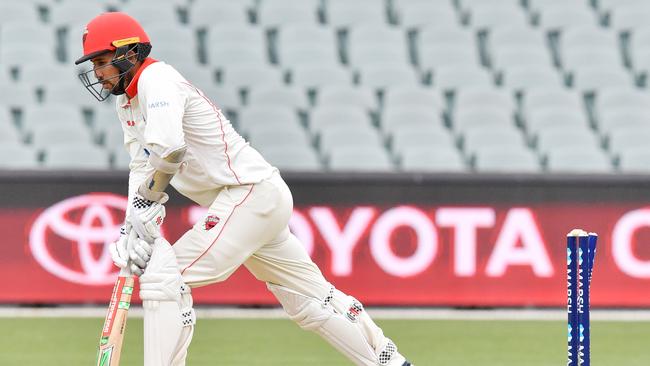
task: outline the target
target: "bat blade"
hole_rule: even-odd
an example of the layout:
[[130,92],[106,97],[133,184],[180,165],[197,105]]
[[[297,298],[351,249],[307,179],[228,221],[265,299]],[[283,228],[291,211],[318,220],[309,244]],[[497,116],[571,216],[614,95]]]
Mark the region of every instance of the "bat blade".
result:
[[126,328],[127,317],[134,285],[134,278],[129,275],[123,275],[121,273],[116,282],[113,291],[101,335],[96,366],[118,366],[120,361],[122,345]]

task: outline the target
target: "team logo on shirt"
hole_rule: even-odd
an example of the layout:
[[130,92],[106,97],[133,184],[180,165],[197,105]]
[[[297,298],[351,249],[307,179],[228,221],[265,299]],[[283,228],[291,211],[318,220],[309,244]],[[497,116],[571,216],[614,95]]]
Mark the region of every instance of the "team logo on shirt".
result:
[[210,215],[206,217],[204,224],[204,229],[207,231],[211,229],[219,223],[220,219],[220,218],[215,215]]

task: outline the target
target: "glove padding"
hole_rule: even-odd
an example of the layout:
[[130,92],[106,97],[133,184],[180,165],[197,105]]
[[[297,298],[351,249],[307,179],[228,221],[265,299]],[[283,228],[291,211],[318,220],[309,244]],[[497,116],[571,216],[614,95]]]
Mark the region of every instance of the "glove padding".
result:
[[153,243],[155,239],[161,237],[160,229],[165,217],[165,209],[162,203],[147,199],[138,193],[136,193],[133,198],[132,205],[129,216],[129,221],[139,237],[149,243]]
[[130,233],[132,228],[130,222],[125,222],[123,226],[120,229],[120,235],[117,241],[110,244],[109,247],[109,252],[114,263],[118,268],[122,269],[127,267],[129,258],[129,239]]
[[131,261],[130,266],[131,272],[137,276],[141,276],[146,268],[151,258],[152,253],[153,249],[152,245],[148,243],[144,240],[138,237],[130,243],[129,253],[129,257]]

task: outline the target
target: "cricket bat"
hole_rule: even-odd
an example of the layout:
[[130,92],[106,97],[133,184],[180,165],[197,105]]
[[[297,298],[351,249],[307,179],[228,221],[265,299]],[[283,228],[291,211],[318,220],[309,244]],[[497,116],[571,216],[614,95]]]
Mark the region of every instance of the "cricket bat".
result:
[[[135,280],[128,266],[121,270],[115,283],[101,334],[96,366],[119,366],[123,341],[126,328],[126,324],[128,312],[130,305]],[[138,235],[133,230],[130,235]]]

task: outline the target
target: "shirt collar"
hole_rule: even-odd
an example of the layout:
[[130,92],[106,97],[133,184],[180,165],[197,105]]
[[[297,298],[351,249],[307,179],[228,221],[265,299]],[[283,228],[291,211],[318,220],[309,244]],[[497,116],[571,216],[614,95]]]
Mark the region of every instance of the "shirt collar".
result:
[[126,88],[126,93],[129,98],[130,99],[134,98],[137,94],[137,86],[139,78],[144,69],[155,62],[158,61],[149,57],[144,60],[127,87]]

